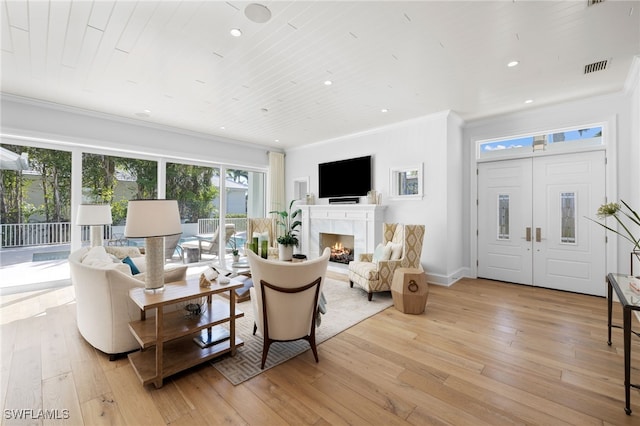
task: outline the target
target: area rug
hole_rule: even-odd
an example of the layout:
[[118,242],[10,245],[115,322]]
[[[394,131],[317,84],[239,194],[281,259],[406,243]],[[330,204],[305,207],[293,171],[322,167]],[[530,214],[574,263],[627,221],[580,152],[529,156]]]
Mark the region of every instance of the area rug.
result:
[[[238,308],[246,315],[236,321],[236,333],[244,341],[244,345],[238,348],[235,357],[224,357],[219,360],[212,361],[212,365],[232,383],[236,385],[292,358],[310,349],[309,343],[304,340],[290,342],[278,342],[271,344],[264,370],[260,368],[262,353],[262,336],[252,334],[254,319],[250,300],[237,304]],[[316,342],[319,344],[371,316],[393,305],[391,294],[387,292],[376,293],[371,302],[367,301],[366,293],[360,289],[350,288],[348,283],[326,278],[323,290],[327,302],[326,306],[327,312],[321,318],[321,324],[316,330]],[[319,345],[319,357],[322,362],[322,349]]]

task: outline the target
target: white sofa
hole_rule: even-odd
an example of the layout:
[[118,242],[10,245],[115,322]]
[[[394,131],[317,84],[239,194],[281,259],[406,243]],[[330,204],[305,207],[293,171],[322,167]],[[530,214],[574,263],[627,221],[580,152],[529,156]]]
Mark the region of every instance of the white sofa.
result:
[[[85,248],[72,252],[69,257],[71,280],[75,290],[78,329],[85,340],[97,349],[110,355],[113,360],[116,355],[139,349],[139,345],[129,330],[128,323],[140,318],[140,310],[129,297],[129,290],[136,287],[144,287],[145,258],[136,247],[99,247]],[[172,282],[186,279],[187,265],[168,265],[165,269],[165,282]],[[142,272],[132,276],[130,266],[120,261],[128,255]]]

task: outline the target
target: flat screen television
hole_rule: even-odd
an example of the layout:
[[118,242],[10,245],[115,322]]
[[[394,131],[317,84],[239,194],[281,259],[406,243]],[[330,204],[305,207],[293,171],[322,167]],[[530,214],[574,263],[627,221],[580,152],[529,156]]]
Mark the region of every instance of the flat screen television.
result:
[[365,156],[356,158],[318,164],[319,188],[319,198],[364,196],[371,190],[372,182],[372,175],[371,156]]

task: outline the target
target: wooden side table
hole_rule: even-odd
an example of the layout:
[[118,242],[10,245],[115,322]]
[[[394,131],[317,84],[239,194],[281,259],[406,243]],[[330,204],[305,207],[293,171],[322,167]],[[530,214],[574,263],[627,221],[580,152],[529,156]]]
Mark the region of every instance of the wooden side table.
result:
[[397,268],[394,273],[391,288],[392,297],[394,302],[394,307],[404,313],[413,314],[420,314],[424,312],[426,306],[428,295],[428,286],[424,272],[420,269],[414,268]]
[[[243,284],[231,284],[223,285],[216,282],[210,287],[200,287],[198,279],[190,279],[182,282],[167,284],[162,292],[153,294],[145,293],[143,288],[132,289],[129,293],[131,298],[141,310],[141,320],[130,322],[129,327],[143,350],[128,355],[133,368],[143,385],[153,383],[157,389],[163,385],[163,379],[178,372],[229,352],[234,357],[237,348],[245,343],[235,335],[235,320],[245,315],[242,311],[236,311],[235,292]],[[196,316],[186,315],[186,311],[180,309],[165,313],[163,307],[206,297],[206,306],[201,314]],[[227,335],[209,342],[201,342],[204,337],[217,335],[216,330],[224,323],[230,324]],[[218,300],[212,300],[212,295],[229,293],[229,302]],[[155,318],[147,318],[147,311],[155,311]]]

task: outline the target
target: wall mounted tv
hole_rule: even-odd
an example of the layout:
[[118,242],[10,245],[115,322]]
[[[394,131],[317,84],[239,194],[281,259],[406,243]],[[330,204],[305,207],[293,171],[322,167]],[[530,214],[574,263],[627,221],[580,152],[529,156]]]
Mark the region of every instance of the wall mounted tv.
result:
[[372,173],[371,156],[366,156],[355,158],[318,164],[319,188],[319,198],[358,196],[364,196],[371,190],[372,178]]

